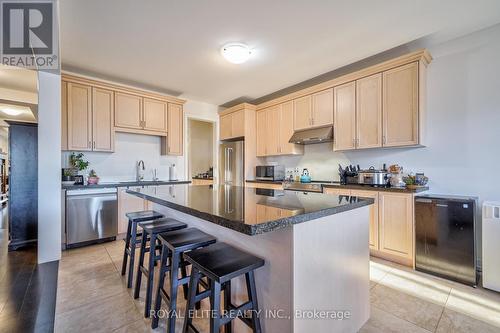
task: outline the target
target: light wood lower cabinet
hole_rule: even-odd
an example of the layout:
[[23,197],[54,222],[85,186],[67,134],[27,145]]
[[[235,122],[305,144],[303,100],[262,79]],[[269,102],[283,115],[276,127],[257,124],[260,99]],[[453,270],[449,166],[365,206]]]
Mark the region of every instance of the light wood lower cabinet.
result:
[[379,193],[375,191],[352,190],[351,193],[352,196],[369,198],[374,198],[374,204],[370,206],[370,222],[369,237],[369,241],[370,249],[375,250],[379,250]]
[[256,222],[259,223],[276,220],[296,215],[300,211],[296,210],[285,209],[277,207],[261,204],[256,204]]
[[131,212],[147,210],[149,207],[149,201],[130,194],[126,193],[127,189],[125,188],[119,188],[118,191],[118,234],[122,234],[127,232],[128,220],[125,214]]
[[214,184],[214,180],[212,179],[192,179],[192,180],[191,184],[196,186],[197,185],[212,185]]
[[283,186],[282,184],[272,183],[254,182],[245,182],[245,187],[256,188],[270,189],[283,190]]

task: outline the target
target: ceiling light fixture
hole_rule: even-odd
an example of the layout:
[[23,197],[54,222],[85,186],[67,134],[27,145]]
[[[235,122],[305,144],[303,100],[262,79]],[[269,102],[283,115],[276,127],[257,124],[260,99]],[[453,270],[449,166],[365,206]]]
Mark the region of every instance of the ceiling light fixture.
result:
[[6,114],[12,116],[17,116],[23,113],[23,111],[18,109],[6,108],[2,108],[1,111]]
[[241,64],[247,61],[250,57],[252,53],[250,49],[246,44],[240,43],[228,43],[221,48],[221,53],[224,58],[228,61],[234,64]]

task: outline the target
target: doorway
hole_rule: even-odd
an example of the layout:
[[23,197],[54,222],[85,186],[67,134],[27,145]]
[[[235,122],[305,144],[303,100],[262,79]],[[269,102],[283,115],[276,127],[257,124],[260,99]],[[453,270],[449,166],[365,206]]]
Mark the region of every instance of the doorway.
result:
[[216,127],[214,122],[192,118],[188,118],[187,131],[187,154],[188,156],[187,171],[188,180],[191,180],[193,185],[209,185],[215,183],[214,168],[216,161],[216,149],[215,140],[216,136],[215,129]]

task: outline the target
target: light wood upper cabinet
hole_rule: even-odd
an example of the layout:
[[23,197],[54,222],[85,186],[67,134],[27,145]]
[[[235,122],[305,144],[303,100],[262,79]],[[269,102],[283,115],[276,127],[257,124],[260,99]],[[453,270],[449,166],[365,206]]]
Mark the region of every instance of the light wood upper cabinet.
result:
[[379,221],[380,225],[379,230],[379,247],[380,251],[387,253],[391,255],[408,259],[413,261],[413,239],[414,235],[413,210],[413,194],[385,192],[379,192]]
[[379,248],[379,205],[378,201],[379,199],[378,192],[374,191],[352,190],[351,193],[352,196],[368,198],[374,198],[374,204],[370,206],[369,221],[370,219],[369,226],[369,244],[371,249],[378,250]]
[[164,133],[167,132],[167,102],[162,101],[148,98],[143,98],[143,127],[145,130],[156,131]]
[[382,73],[376,74],[356,81],[356,148],[374,148],[382,146]]
[[61,150],[68,150],[68,130],[67,107],[67,82],[62,81],[61,84]]
[[294,130],[299,130],[306,129],[312,126],[312,99],[311,94],[303,97],[293,100],[294,116]]
[[334,144],[333,146],[334,150],[348,150],[356,148],[356,82],[349,82],[349,83],[334,87]]
[[280,155],[280,131],[281,109],[281,105],[277,105],[266,110],[267,116],[267,130],[268,135],[267,136],[267,144],[266,155]]
[[419,84],[418,80],[419,68],[419,64],[415,62],[386,71],[383,74],[383,146],[387,147],[396,146],[406,146],[417,145],[419,142],[419,132],[418,124],[419,120],[418,109]]
[[115,92],[115,127],[123,128],[138,129],[143,129],[142,116],[142,97],[130,94],[119,92]]
[[312,127],[318,127],[332,125],[333,121],[333,89],[329,89],[316,93],[312,94]]
[[266,153],[267,133],[267,113],[265,109],[261,111],[256,113],[256,155],[260,157],[266,156],[267,152]]
[[224,140],[237,138],[245,136],[245,110],[240,110],[221,116],[220,119],[220,140]]
[[114,149],[114,132],[113,128],[114,120],[114,95],[113,91],[99,88],[93,88],[92,91],[93,96],[92,99],[92,120],[93,118],[92,135],[93,141],[92,146],[92,150],[95,151],[112,152]]
[[289,101],[281,104],[281,112],[279,124],[278,126],[279,130],[280,154],[287,155],[296,155],[304,153],[304,146],[291,143],[288,143],[294,132],[293,126],[294,124],[294,116],[293,101]]
[[168,128],[167,146],[166,155],[183,155],[183,109],[182,105],[168,103],[168,122],[167,120]]
[[73,83],[67,83],[67,100],[68,106],[67,110],[68,122],[68,150],[87,151],[92,150],[92,89],[90,86]]
[[232,117],[231,113],[226,115],[220,117],[220,125],[219,123],[220,129],[220,140],[225,140],[231,138],[232,128]]

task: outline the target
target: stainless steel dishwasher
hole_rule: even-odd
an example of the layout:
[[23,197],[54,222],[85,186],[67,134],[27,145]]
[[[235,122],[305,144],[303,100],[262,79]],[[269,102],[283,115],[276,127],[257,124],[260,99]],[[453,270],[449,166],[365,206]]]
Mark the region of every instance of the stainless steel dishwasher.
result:
[[96,242],[115,239],[117,234],[117,217],[118,213],[117,200],[117,188],[103,188],[101,189],[90,189],[70,190],[66,191],[66,247],[72,247],[81,246]]

